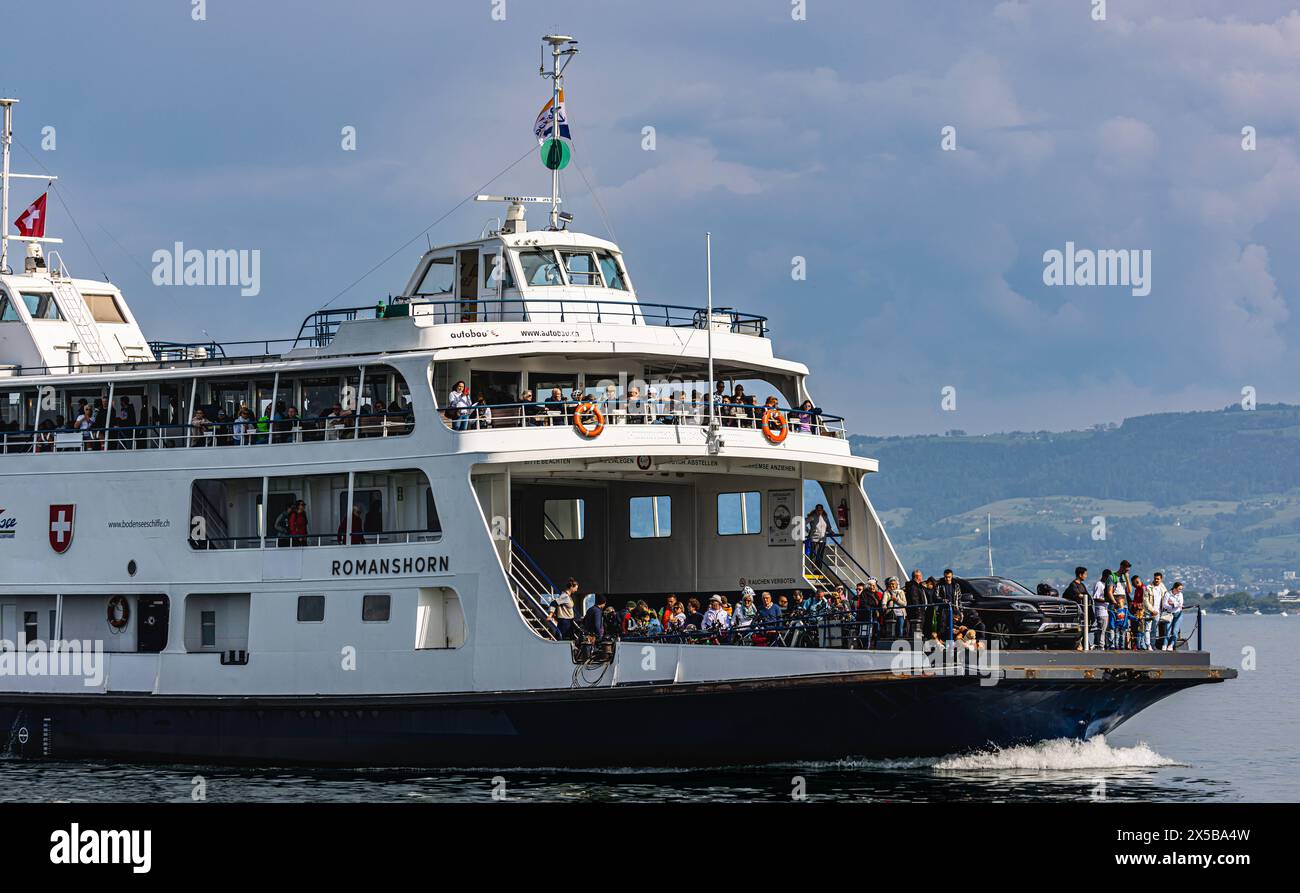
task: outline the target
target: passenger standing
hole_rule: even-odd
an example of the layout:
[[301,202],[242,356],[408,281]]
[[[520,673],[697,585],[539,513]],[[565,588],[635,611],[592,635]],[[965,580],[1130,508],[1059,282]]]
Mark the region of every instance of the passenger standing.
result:
[[[1086,583],[1088,572],[1086,567],[1080,566],[1075,568],[1075,577],[1062,594],[1062,596],[1074,602],[1080,609],[1079,617],[1081,622],[1081,637],[1083,633],[1084,621],[1089,610],[1089,591]],[[1083,647],[1083,642],[1081,638],[1079,647]]]
[[870,649],[874,647],[878,637],[879,628],[878,619],[881,606],[877,593],[872,589],[868,589],[865,583],[859,582],[856,587],[856,619],[860,626],[859,638],[863,648]]
[[1163,601],[1169,590],[1163,583],[1163,572],[1155,572],[1152,576],[1152,582],[1146,589],[1144,593],[1144,612],[1145,616],[1144,633],[1144,638],[1146,650],[1154,650],[1162,647],[1163,642],[1155,639],[1155,634],[1158,630],[1157,621],[1159,615],[1163,610]]
[[923,575],[921,569],[914,569],[911,579],[906,583],[904,588],[907,604],[909,635],[921,629],[924,619],[927,602],[927,591],[923,582]]
[[1163,630],[1163,650],[1176,650],[1179,643],[1179,636],[1184,605],[1183,584],[1176,581],[1163,599],[1161,618]]
[[309,526],[304,501],[298,500],[288,518],[288,526],[293,546],[306,546]]
[[825,509],[821,504],[817,504],[807,518],[807,530],[811,546],[810,555],[819,566],[824,562],[829,526],[829,522]]
[[1108,567],[1102,573],[1094,586],[1092,596],[1093,625],[1094,647],[1101,650],[1105,650],[1109,629],[1109,607],[1112,572]]
[[472,402],[464,381],[457,381],[449,394],[448,403],[449,412],[452,413],[454,430],[464,431],[469,429]]
[[941,640],[950,641],[955,627],[961,616],[961,596],[960,583],[957,582],[952,569],[944,569],[942,580],[936,585],[936,595],[938,602],[938,610],[936,614],[937,627],[934,631]]
[[572,637],[572,631],[574,616],[574,598],[580,586],[575,578],[569,578],[560,592],[553,597],[550,610],[550,617],[556,625],[560,641],[566,641]]
[[905,638],[906,634],[907,612],[907,600],[905,592],[900,588],[898,578],[890,576],[886,580],[886,587],[884,601],[885,608],[891,613],[894,626],[894,637],[898,639]]
[[606,597],[602,594],[597,594],[594,602],[584,615],[583,620],[584,631],[597,640],[605,638],[604,617],[604,612],[606,604]]
[[1138,575],[1131,575],[1130,580],[1129,615],[1131,640],[1128,646],[1132,649],[1145,649],[1145,644],[1143,639],[1144,631],[1146,592],[1146,586]]

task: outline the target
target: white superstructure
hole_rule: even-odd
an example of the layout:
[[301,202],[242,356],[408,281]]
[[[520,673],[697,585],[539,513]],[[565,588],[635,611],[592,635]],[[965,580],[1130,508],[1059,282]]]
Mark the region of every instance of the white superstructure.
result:
[[[618,605],[629,598],[736,593],[740,576],[776,593],[903,573],[864,489],[876,462],[851,455],[841,419],[814,406],[804,364],[775,356],[762,315],[693,305],[702,282],[660,303],[641,301],[619,246],[567,228],[555,195],[552,229],[529,229],[524,200],[510,200],[501,230],[424,253],[400,297],[385,305],[321,311],[308,318],[295,338],[235,344],[146,342],[121,292],[109,283],[73,278],[31,240],[23,268],[0,276],[0,640],[103,642],[108,669],[94,691],[186,695],[265,695],[512,691],[570,687],[574,681],[573,657],[545,616],[549,593],[567,576]],[[683,644],[667,647],[651,671],[630,656],[599,682],[747,678],[870,668],[881,658],[845,649],[723,649]],[[800,534],[806,480],[819,483],[832,518],[841,506],[848,519],[822,567],[810,569]],[[83,678],[0,674],[0,691],[87,691]],[[755,405],[718,404],[712,432],[708,394],[717,386],[756,397]],[[767,397],[774,397],[787,436],[761,426]],[[458,412],[451,393],[460,380],[477,406]],[[306,504],[304,527],[284,513],[299,499]],[[604,424],[593,437],[596,415],[574,407],[590,400]]]

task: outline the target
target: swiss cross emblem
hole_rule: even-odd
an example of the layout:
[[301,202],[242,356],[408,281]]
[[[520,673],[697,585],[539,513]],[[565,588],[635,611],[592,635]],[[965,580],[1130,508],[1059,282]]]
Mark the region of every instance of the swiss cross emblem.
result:
[[49,543],[52,549],[59,554],[65,553],[70,546],[73,538],[74,526],[75,505],[70,504],[50,505]]

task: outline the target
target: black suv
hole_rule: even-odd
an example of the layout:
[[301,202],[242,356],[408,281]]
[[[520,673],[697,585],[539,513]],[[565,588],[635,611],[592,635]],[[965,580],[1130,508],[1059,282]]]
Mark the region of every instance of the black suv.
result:
[[1082,621],[1079,606],[1066,598],[1040,595],[1011,579],[995,576],[959,579],[964,606],[974,608],[979,614],[988,633],[997,633],[1001,648],[1075,648],[1082,633]]

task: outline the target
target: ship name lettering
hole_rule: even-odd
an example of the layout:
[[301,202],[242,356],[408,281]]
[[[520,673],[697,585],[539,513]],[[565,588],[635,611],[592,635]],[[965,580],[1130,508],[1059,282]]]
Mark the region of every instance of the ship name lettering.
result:
[[419,557],[333,560],[331,564],[331,576],[374,576],[435,573],[449,573],[449,556],[421,556]]

